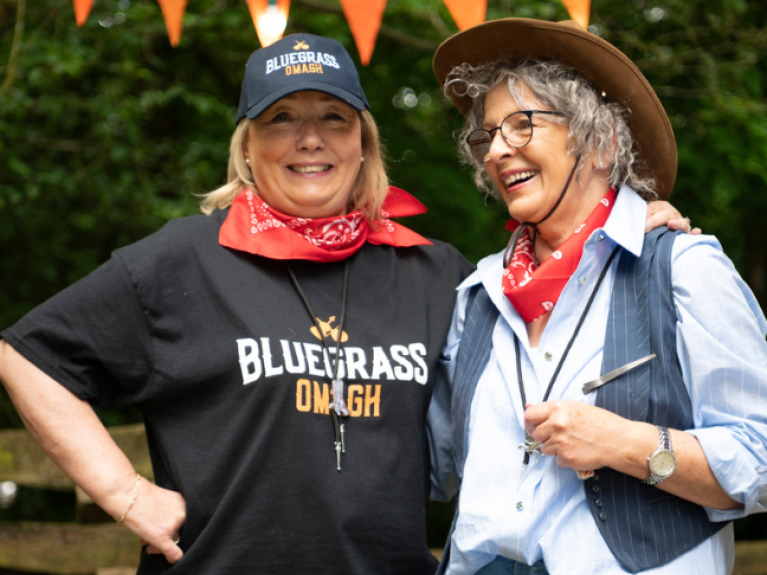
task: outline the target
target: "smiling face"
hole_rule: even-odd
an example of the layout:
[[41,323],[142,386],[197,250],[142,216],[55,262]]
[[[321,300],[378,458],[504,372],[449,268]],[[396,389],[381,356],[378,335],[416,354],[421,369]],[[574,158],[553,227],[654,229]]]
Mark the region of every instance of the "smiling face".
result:
[[[559,121],[557,116],[534,114],[532,118],[533,130],[532,138],[526,146],[517,149],[510,147],[497,133],[492,143],[485,168],[506,202],[511,216],[519,221],[538,222],[548,214],[556,204],[567,183],[576,159],[567,153],[569,127]],[[602,197],[609,187],[602,179],[594,178],[594,170],[589,156],[581,173],[573,176],[566,195],[547,223],[570,226],[570,220],[578,220],[585,209],[590,209],[591,196],[598,199]],[[500,125],[507,116],[521,110],[547,110],[546,106],[533,97],[525,85],[522,90],[523,107],[521,108],[509,91],[507,83],[503,82],[487,93],[484,103],[484,128],[490,130]]]
[[360,120],[357,111],[334,97],[320,92],[301,91],[282,98],[251,122],[244,152],[252,172],[258,193],[265,202],[282,214],[307,218],[331,217],[345,213],[361,164],[362,149]]

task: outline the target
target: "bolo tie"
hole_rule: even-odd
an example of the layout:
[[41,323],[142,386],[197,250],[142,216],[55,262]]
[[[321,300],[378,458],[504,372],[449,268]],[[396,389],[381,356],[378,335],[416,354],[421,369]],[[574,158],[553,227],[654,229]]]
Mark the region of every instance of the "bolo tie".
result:
[[[535,245],[539,225],[549,218],[560,205],[568,189],[580,161],[580,153],[576,158],[572,169],[560,195],[556,203],[546,215],[537,222],[521,222],[511,237],[503,256],[503,263],[504,269],[509,266],[514,255],[518,239],[527,228],[532,229],[532,251],[536,267],[539,263],[535,251]],[[612,262],[620,248],[616,246],[604,266],[582,314],[555,370],[546,389],[542,402],[547,401],[565,360],[577,336],[599,288]],[[524,450],[523,463],[518,483],[519,487],[532,455],[542,455],[542,444],[537,441],[525,431],[525,441],[518,447]],[[517,377],[523,408],[527,405],[527,402],[522,373],[519,340],[515,333],[514,339]]]
[[[333,403],[329,406],[334,432],[334,449],[336,456],[336,470],[341,472],[341,456],[345,451],[345,426],[341,421],[341,417],[348,417],[349,413],[344,398],[344,380],[338,377],[341,360],[343,331],[347,306],[349,263],[349,257],[344,261],[344,269],[342,289],[342,300],[339,327],[332,367],[333,375],[332,387],[333,397]],[[313,311],[310,304],[299,283],[290,265],[286,263],[286,269],[293,285],[299,295],[317,330],[326,354],[330,356],[330,347],[317,317]]]
[[[595,286],[578,321],[571,337],[550,380],[543,397],[542,402],[547,401],[565,360],[569,353],[606,274],[612,262],[620,249],[617,245],[613,250],[601,271]],[[542,454],[542,444],[529,435],[525,429],[525,441],[518,447],[525,450],[518,486],[521,482],[530,460],[531,455],[535,454],[536,458]],[[527,405],[527,401],[523,381],[519,339],[515,333],[514,338],[517,378],[523,407]]]

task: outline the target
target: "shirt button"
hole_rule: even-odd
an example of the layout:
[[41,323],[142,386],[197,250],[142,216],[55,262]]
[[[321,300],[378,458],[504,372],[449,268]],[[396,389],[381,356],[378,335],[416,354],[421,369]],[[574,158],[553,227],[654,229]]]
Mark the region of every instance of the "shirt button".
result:
[[599,519],[604,522],[605,520],[606,522],[606,515],[604,513],[600,513],[599,515]]
[[605,238],[606,237],[602,234],[600,234],[599,237],[599,241],[603,241]]
[[522,501],[518,501],[516,504],[517,511],[518,510],[522,510],[524,506]]
[[545,360],[547,361],[551,361],[553,356],[552,355],[550,352],[546,352],[544,355]]
[[592,490],[594,493],[598,493],[600,491],[600,487],[598,485],[594,485],[592,488]]
[[585,277],[581,277],[580,279],[579,277],[578,283],[581,285],[585,283],[586,279]]
[[600,499],[595,499],[594,503],[597,508],[601,508],[602,507],[602,503]]

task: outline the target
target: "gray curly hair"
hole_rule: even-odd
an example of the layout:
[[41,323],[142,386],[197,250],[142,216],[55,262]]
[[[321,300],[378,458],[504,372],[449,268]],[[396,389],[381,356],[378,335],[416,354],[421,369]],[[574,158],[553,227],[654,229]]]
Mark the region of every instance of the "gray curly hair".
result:
[[[517,63],[500,60],[477,66],[463,64],[454,68],[447,77],[444,90],[448,96],[469,96],[472,100],[471,107],[466,115],[464,127],[456,135],[463,162],[474,166],[474,181],[480,189],[500,200],[501,196],[486,173],[484,166],[474,160],[466,140],[471,132],[484,126],[484,95],[503,82],[507,82],[510,94],[522,110],[528,107],[523,98],[523,90],[526,86],[534,98],[546,108],[563,113],[564,117],[550,116],[549,121],[560,122],[569,126],[568,143],[568,154],[584,158],[594,152],[599,158],[611,158],[611,169],[608,180],[616,189],[623,185],[629,186],[648,202],[657,199],[656,182],[642,163],[634,144],[634,140],[626,121],[629,111],[619,103],[606,101],[589,81],[573,68],[559,63],[528,60]],[[577,172],[579,176],[586,163],[582,160]]]

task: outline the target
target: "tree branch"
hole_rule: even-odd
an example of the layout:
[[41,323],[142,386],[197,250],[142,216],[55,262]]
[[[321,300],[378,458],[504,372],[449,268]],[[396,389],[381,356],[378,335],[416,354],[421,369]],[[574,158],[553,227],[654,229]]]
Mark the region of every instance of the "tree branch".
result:
[[0,97],[4,96],[10,91],[15,75],[16,68],[18,61],[21,42],[23,36],[26,5],[26,0],[18,0],[17,4],[16,19],[14,30],[14,35],[11,50],[6,68],[6,76],[0,90]]

